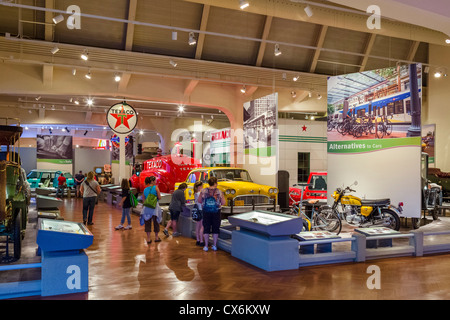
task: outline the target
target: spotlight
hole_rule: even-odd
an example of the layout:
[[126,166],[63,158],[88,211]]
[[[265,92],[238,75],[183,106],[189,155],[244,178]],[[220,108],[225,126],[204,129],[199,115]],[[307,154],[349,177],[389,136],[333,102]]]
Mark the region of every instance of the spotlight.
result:
[[178,106],[178,110],[179,112],[183,112],[184,111],[184,107],[185,106],[182,105]]
[[246,87],[244,84],[243,86],[240,90],[244,95],[246,92]]
[[93,100],[89,98],[87,101],[87,105],[90,106],[94,105],[93,104]]
[[242,10],[248,7],[249,7],[249,3],[248,1],[240,0],[239,3],[240,9]]
[[37,101],[39,101],[41,98],[41,96],[39,96],[34,99]]
[[52,133],[52,129],[50,127],[49,132],[51,135]]
[[448,44],[450,44],[450,39],[446,39],[445,42]]
[[69,131],[68,127],[65,127],[65,130],[69,133],[70,133],[70,129]]
[[90,70],[85,76],[86,78],[90,80],[92,78]]
[[291,93],[292,98],[296,98],[296,93],[297,92],[293,91]]
[[64,18],[61,14],[57,16],[56,16],[52,19],[55,25],[56,24],[57,24],[63,21],[64,19]]
[[315,118],[316,117],[312,116],[311,115],[310,120],[315,120]]
[[73,102],[77,105],[79,105],[79,101],[77,100],[76,100]]
[[177,32],[176,31],[172,31],[172,40],[175,41],[177,40]]
[[56,45],[51,51],[52,54],[56,54],[59,50],[59,49]]
[[308,17],[312,17],[313,16],[313,12],[310,6],[308,5],[307,5],[304,10],[306,14]]
[[190,32],[189,35],[189,39],[188,44],[192,46],[196,44],[197,42],[194,35],[194,32]]
[[122,77],[118,74],[115,74],[114,79],[116,82],[120,82],[121,78]]
[[322,95],[318,94],[317,97],[317,98],[319,101],[322,97]]
[[177,65],[177,63],[175,61],[171,60],[169,61],[170,65],[172,65],[174,67],[178,66]]
[[435,71],[434,77],[436,78],[440,78],[442,75],[443,74],[439,71],[437,71],[436,73]]
[[85,61],[87,61],[89,58],[89,54],[87,50],[84,50],[80,57]]
[[141,129],[139,133],[141,134],[139,135],[141,135],[145,134],[144,133],[143,129],[142,131]]
[[77,72],[78,71],[74,68],[73,70],[72,68],[72,75],[75,76]]
[[277,44],[275,45],[274,54],[276,56],[278,56],[282,54],[281,50],[280,52],[279,44]]
[[297,75],[293,77],[293,81],[295,82],[299,80],[298,79],[301,77],[298,75]]
[[86,130],[84,134],[84,136],[86,136],[88,132],[88,130]]

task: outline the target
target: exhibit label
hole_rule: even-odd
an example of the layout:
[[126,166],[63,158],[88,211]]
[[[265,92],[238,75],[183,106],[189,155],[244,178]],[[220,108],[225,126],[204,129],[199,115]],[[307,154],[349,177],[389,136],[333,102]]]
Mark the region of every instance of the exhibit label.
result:
[[378,139],[366,140],[332,141],[328,142],[328,147],[327,149],[328,153],[364,153],[377,151],[386,149],[409,146],[420,146],[420,137],[407,137],[409,138],[387,139]]

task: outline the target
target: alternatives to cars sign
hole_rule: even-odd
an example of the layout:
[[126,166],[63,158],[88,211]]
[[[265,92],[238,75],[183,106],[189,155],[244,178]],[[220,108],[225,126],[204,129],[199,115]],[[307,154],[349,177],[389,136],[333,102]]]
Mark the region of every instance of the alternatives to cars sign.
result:
[[120,134],[127,134],[134,130],[137,124],[137,116],[136,112],[133,107],[125,102],[121,102],[110,107],[107,113],[107,122],[109,126],[115,133]]

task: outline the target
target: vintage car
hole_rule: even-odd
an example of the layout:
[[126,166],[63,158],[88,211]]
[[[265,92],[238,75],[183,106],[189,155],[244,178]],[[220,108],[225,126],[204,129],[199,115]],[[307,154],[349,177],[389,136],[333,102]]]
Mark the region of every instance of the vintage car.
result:
[[[311,172],[308,178],[307,183],[313,185],[310,187],[305,187],[304,189],[303,200],[317,199],[326,201],[327,197],[327,172]],[[297,202],[301,200],[302,188],[294,184],[294,186],[289,188],[290,197],[289,201],[289,205],[292,206],[293,202]]]
[[174,191],[176,182],[185,180],[191,170],[197,168],[201,167],[200,161],[194,158],[178,154],[180,155],[175,155],[157,156],[149,160],[144,161],[142,171],[136,170],[136,173],[131,178],[132,187],[136,188],[138,192],[142,192],[144,190],[145,186],[144,182],[146,177],[152,176],[156,176],[156,183],[161,193],[171,193]]
[[[186,190],[186,198],[187,202],[193,202],[194,198],[193,186],[196,181],[201,181],[204,183],[203,187],[208,187],[207,181],[211,177],[217,177],[218,181],[218,188],[223,192],[226,202],[222,209],[222,214],[230,214],[247,212],[253,210],[273,210],[277,211],[279,207],[277,203],[278,192],[278,188],[270,186],[258,184],[253,182],[247,170],[241,168],[221,167],[198,168],[191,171],[184,182],[189,186]],[[176,184],[177,188],[181,182]]]
[[57,188],[58,186],[58,177],[62,174],[66,179],[67,187],[72,188],[74,187],[74,179],[71,173],[66,171],[47,169],[34,169],[29,172],[27,176],[27,180],[31,188],[41,188],[39,187],[52,188],[50,187]]
[[[15,125],[8,125],[12,120],[18,121],[18,119],[7,119],[1,118],[6,125],[0,125],[0,145],[6,146],[6,151],[0,152],[0,191],[0,222],[0,236],[5,236],[12,240],[13,244],[13,259],[20,259],[22,247],[22,239],[24,238],[28,217],[28,206],[30,199],[30,195],[27,182],[24,178],[19,154],[16,146],[24,129],[19,124]],[[8,262],[11,257],[7,256],[2,258]]]

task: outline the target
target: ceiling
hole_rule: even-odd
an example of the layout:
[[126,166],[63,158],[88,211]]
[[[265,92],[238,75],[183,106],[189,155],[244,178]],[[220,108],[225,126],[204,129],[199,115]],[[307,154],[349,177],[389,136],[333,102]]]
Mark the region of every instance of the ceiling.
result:
[[[241,86],[264,87],[314,91],[326,93],[326,77],[392,66],[399,62],[413,62],[428,63],[428,43],[439,43],[443,37],[440,31],[392,20],[383,20],[383,30],[368,30],[365,24],[368,16],[363,10],[358,11],[327,1],[250,0],[250,6],[244,10],[239,9],[239,0],[78,0],[12,0],[0,2],[0,61],[7,63],[24,63],[50,66],[69,71],[75,68],[103,72],[170,78]],[[14,102],[27,108],[36,105],[35,96],[13,96],[3,93],[0,97],[0,104],[5,105]],[[81,9],[81,29],[68,29],[67,22],[70,15],[65,13],[68,7],[75,4]],[[162,108],[161,103],[141,102],[133,103],[144,112],[154,113]],[[48,95],[48,105],[65,106],[68,96],[57,97]],[[78,56],[86,48],[89,52],[89,64],[83,63]],[[113,104],[104,96],[96,105],[102,108]],[[54,24],[52,18],[63,13],[65,19],[62,23]],[[188,45],[189,32],[193,32],[197,41],[196,45]],[[314,13],[310,18],[304,11],[306,5],[310,5]],[[275,57],[274,48],[277,43],[282,54]],[[193,114],[205,113],[204,109],[198,110],[189,108]],[[50,52],[56,45],[59,50],[55,55]],[[171,105],[174,113],[179,106]],[[219,111],[208,111],[220,116]],[[293,80],[299,74],[299,80]]]

